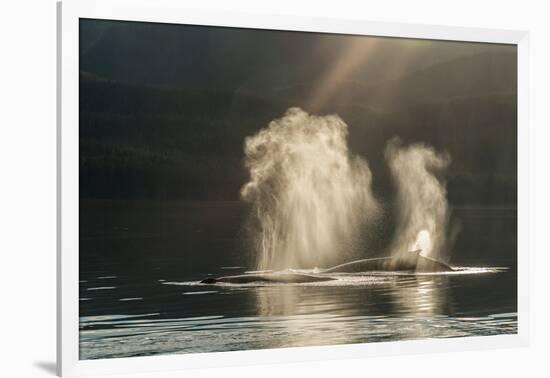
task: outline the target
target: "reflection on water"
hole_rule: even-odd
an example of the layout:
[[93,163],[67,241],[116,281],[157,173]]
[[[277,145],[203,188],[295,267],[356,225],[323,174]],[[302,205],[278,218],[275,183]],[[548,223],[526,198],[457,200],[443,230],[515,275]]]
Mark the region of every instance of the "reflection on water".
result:
[[[514,274],[509,271],[466,275],[399,275],[374,277],[360,285],[218,285],[208,286],[182,282],[155,282],[154,296],[125,297],[127,290],[148,292],[152,287],[120,286],[104,292],[97,291],[97,297],[88,297],[91,303],[98,301],[111,308],[112,315],[82,316],[80,321],[81,359],[176,353],[208,352],[249,349],[373,342],[395,340],[517,333],[517,317],[515,304],[507,293],[514,290]],[[117,307],[113,302],[124,300],[135,307],[119,307],[139,314],[117,314]]]
[[[508,211],[462,210],[463,235],[457,242],[453,263],[466,266],[505,266],[511,269],[470,269],[448,274],[402,274],[340,275],[337,280],[311,284],[233,285],[229,284],[201,285],[196,282],[210,276],[242,274],[253,266],[244,256],[235,238],[242,220],[227,209],[230,205],[220,204],[209,213],[199,205],[171,205],[155,211],[156,217],[171,217],[164,223],[153,216],[149,206],[141,214],[136,204],[131,216],[109,204],[97,214],[113,213],[93,220],[90,214],[83,220],[80,249],[80,359],[89,359],[179,353],[211,352],[299,346],[328,345],[418,339],[508,334],[517,332],[517,275],[515,267],[515,216],[504,216]],[[183,217],[179,224],[173,220]]]
[[393,302],[398,309],[399,307],[399,313],[407,314],[417,317],[428,317],[440,315],[446,313],[446,308],[452,299],[444,295],[444,288],[448,286],[448,277],[440,277],[436,280],[420,276],[408,279],[397,283],[398,287],[397,290],[392,291],[394,297]]

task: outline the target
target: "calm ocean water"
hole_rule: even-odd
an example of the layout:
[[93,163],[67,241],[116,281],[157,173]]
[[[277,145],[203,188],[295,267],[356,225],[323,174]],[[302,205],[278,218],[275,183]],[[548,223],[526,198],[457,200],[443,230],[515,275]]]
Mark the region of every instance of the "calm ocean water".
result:
[[356,343],[517,333],[516,209],[463,208],[454,210],[453,218],[459,222],[461,230],[451,259],[452,265],[474,267],[504,267],[508,269],[474,269],[467,274],[431,275],[340,275],[335,282],[294,285],[201,285],[196,283],[207,276],[239,274],[251,269],[253,258],[243,252],[246,242],[242,227],[246,209],[236,203],[89,201],[81,203],[80,280],[80,359],[89,359],[179,353],[211,352],[268,348]]

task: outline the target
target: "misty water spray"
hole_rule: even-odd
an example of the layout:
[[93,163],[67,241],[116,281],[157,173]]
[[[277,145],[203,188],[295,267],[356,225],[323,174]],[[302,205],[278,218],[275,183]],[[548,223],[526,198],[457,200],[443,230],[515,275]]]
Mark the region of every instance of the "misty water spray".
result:
[[404,146],[397,137],[388,142],[386,149],[386,159],[397,187],[398,222],[394,241],[391,247],[392,255],[396,257],[396,261],[413,259],[417,257],[411,251],[421,250],[422,256],[441,260],[446,241],[446,235],[449,213],[445,183],[441,177],[450,163],[450,156],[445,153],[439,153],[433,148],[421,143]]
[[265,128],[245,140],[245,163],[251,177],[241,190],[242,198],[252,203],[252,233],[258,257],[257,264],[258,269],[279,269],[324,266],[340,261],[358,248],[361,231],[378,213],[378,206],[371,192],[371,173],[366,161],[350,153],[347,143],[348,127],[339,116],[313,116],[298,108],[290,108],[282,118],[274,120]]

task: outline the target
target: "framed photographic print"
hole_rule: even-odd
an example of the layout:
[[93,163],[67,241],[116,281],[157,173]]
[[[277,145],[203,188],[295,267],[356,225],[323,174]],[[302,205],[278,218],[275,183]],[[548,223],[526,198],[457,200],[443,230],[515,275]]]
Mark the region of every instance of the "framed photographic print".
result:
[[115,1],[75,1],[58,3],[58,204],[58,373],[64,376],[177,369],[275,362],[518,346],[527,343],[527,54],[527,32],[323,19],[191,10],[180,7],[177,1]]

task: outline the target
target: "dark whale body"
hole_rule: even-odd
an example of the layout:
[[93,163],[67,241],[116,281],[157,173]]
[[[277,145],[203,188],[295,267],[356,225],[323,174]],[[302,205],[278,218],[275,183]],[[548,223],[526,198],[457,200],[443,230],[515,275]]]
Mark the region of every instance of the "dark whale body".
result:
[[417,272],[422,273],[451,272],[455,270],[448,265],[432,258],[421,256],[419,250],[412,253],[404,259],[389,257],[372,258],[354,261],[321,270],[318,274],[286,273],[287,272],[254,274],[247,274],[204,279],[200,282],[204,284],[227,283],[235,283],[239,284],[254,283],[309,283],[335,280],[336,278],[324,274],[337,273],[365,273],[377,271],[388,272],[394,271],[401,272]]
[[448,265],[440,261],[420,255],[420,250],[410,252],[412,258],[401,259],[393,257],[383,257],[359,260],[339,265],[323,270],[322,273],[354,273],[374,271],[405,271],[431,273],[438,272],[451,272],[455,270]]
[[336,278],[325,276],[320,276],[296,273],[266,273],[262,274],[248,274],[229,276],[225,276],[217,278],[208,278],[201,281],[201,283],[207,284],[222,283],[237,283],[241,284],[252,283],[303,283],[320,282],[334,280]]

